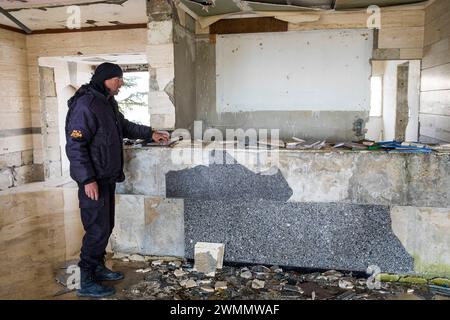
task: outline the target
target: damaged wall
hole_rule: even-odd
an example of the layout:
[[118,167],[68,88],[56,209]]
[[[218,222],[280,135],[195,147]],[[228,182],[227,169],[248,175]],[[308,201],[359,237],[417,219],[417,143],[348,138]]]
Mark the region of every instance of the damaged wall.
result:
[[[449,154],[368,153],[354,152],[319,152],[282,150],[270,154],[254,150],[228,150],[228,157],[233,153],[237,163],[217,164],[179,163],[179,156],[198,152],[203,159],[211,160],[211,149],[194,149],[180,144],[172,148],[126,148],[125,153],[125,182],[118,185],[118,193],[160,198],[159,202],[174,207],[168,210],[166,206],[155,209],[159,216],[180,213],[180,203],[171,202],[172,198],[183,198],[184,221],[170,219],[164,227],[173,232],[172,237],[178,239],[184,230],[185,244],[170,240],[164,248],[166,252],[185,249],[186,256],[192,256],[193,245],[198,241],[226,243],[226,261],[292,265],[304,267],[340,268],[365,271],[369,263],[375,263],[385,271],[426,273],[441,276],[450,276],[448,233],[450,197],[450,169]],[[116,239],[130,252],[148,253],[149,248],[144,245],[151,235],[151,228],[162,227],[161,222],[144,224],[148,209],[128,206],[117,213],[121,222],[116,232],[134,229],[139,231]],[[135,223],[142,227],[133,229]]]
[[147,53],[150,75],[149,101],[150,123],[153,128],[162,129],[173,129],[175,124],[174,89],[174,52],[173,29],[173,13],[170,1],[164,0],[152,0],[147,2],[147,6],[149,22],[148,27],[148,38]]
[[450,1],[446,0],[437,0],[426,9],[425,41],[424,42],[424,56],[422,64],[420,119],[420,138],[421,142],[450,142]]
[[[196,114],[195,119],[204,121],[204,128],[212,127],[221,129],[230,128],[281,128],[280,137],[285,138],[290,138],[295,135],[299,137],[335,140],[350,140],[362,138],[366,129],[358,127],[359,121],[368,122],[368,111],[352,111],[348,112],[303,110],[291,111],[247,111],[235,113],[231,112],[217,113],[216,99],[216,47],[217,35],[210,34],[210,27],[202,28],[197,21],[195,25],[196,40],[195,51],[195,62],[190,63],[195,66],[196,73],[190,77],[191,81],[195,81],[196,96],[195,101]],[[379,60],[392,59],[418,59],[422,57],[424,13],[423,8],[402,11],[391,9],[382,9],[381,29],[375,37],[374,46],[374,58]],[[334,29],[367,29],[367,21],[369,17],[365,10],[353,12],[299,13],[296,16],[301,23],[288,23],[288,31],[300,31]],[[177,127],[189,128],[192,124],[191,118],[185,119],[183,113],[179,113],[180,107],[177,100],[177,110],[176,119]],[[182,25],[186,26],[190,18],[188,14],[178,12],[187,17],[180,19]],[[176,88],[185,93],[193,89],[183,89],[187,83]],[[177,55],[176,60],[181,56]]]
[[341,29],[339,30],[317,30],[298,32],[272,32],[252,34],[232,34],[216,35],[216,76],[217,98],[216,105],[218,113],[266,111],[369,111],[370,84],[371,67],[370,63],[373,47],[373,30]]
[[396,117],[398,90],[398,66],[408,62],[407,93],[407,102],[409,109],[408,116],[409,114],[406,130],[404,130],[405,137],[404,141],[417,141],[418,137],[418,117],[419,101],[420,79],[420,60],[414,60],[409,61],[400,60],[395,61],[386,61],[383,79],[383,106],[382,119],[383,123],[382,128],[382,140],[394,140],[396,137]]
[[30,112],[30,105],[28,83],[28,74],[26,48],[26,40],[25,35],[7,30],[0,29],[0,84],[2,89],[0,95],[0,190],[19,185],[31,182],[38,178],[33,176],[33,149],[32,134],[40,134],[40,126],[33,127]]
[[[205,127],[213,127],[221,129],[232,128],[254,128],[258,129],[263,128],[269,129],[274,128],[280,129],[280,138],[290,138],[294,136],[305,138],[353,139],[358,136],[353,130],[355,121],[359,119],[365,120],[368,115],[368,111],[347,111],[349,112],[312,110],[285,111],[281,110],[277,111],[229,112],[218,112],[216,103],[217,99],[216,76],[217,72],[216,67],[216,51],[215,44],[210,41],[208,37],[203,37],[198,39],[197,46],[196,85],[197,83],[197,119],[205,121]],[[359,132],[359,137],[363,136],[363,132]]]
[[175,127],[190,129],[196,118],[196,68],[196,50],[195,21],[190,17],[183,14],[183,16],[186,20],[185,27],[178,22],[174,23],[174,61],[175,77],[174,81],[175,95],[175,110],[176,120]]

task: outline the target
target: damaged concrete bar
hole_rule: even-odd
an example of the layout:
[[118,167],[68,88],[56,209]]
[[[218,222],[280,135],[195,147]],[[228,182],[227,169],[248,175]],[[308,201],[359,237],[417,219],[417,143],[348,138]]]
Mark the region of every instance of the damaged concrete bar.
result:
[[[278,154],[279,164],[270,176],[261,173],[271,167],[261,168],[261,161],[248,161],[260,165],[246,166],[237,162],[233,164],[183,165],[173,163],[172,154],[181,151],[191,152],[187,147],[177,146],[172,149],[143,148],[139,149],[131,148],[126,151],[126,171],[132,178],[119,186],[119,192],[183,199],[184,217],[185,257],[194,258],[194,244],[198,241],[225,243],[225,261],[277,264],[309,268],[335,268],[365,271],[370,264],[378,265],[385,272],[412,272],[448,275],[448,260],[444,253],[450,246],[446,232],[450,203],[450,163],[448,154],[427,154],[297,151],[280,150]],[[239,150],[234,154],[249,152],[256,160],[262,151]],[[204,157],[210,157],[211,150],[200,150]],[[412,242],[418,232],[424,241]],[[422,219],[416,219],[413,212],[420,212]],[[132,176],[132,172],[146,173]],[[131,214],[120,211],[127,216]]]

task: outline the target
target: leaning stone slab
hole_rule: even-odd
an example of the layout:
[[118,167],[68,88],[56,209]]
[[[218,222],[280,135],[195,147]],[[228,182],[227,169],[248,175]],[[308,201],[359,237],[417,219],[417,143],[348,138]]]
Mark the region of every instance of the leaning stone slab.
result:
[[111,237],[111,245],[113,252],[119,252],[133,254],[159,256],[183,257],[185,252],[184,243],[184,211],[182,199],[170,199],[137,195],[116,194],[116,221],[114,231]]
[[222,269],[223,265],[224,245],[220,243],[197,242],[194,249],[194,254],[195,262],[194,269],[199,272],[203,273],[207,276],[215,276],[216,269]]

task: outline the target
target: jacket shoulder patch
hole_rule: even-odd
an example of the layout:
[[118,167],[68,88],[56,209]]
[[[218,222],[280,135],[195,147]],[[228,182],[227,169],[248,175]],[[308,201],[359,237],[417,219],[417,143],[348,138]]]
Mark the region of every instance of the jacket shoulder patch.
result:
[[77,139],[81,139],[83,136],[81,131],[79,130],[73,130],[71,134],[70,135],[72,138]]

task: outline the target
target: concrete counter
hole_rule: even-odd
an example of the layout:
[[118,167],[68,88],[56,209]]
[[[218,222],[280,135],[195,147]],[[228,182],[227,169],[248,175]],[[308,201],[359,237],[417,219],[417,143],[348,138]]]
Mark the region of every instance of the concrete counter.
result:
[[[450,154],[437,154],[388,153],[377,151],[336,151],[332,152],[292,150],[281,149],[277,152],[250,150],[227,151],[227,156],[222,156],[222,151],[216,151],[216,157],[211,156],[212,151],[207,149],[182,147],[175,148],[145,147],[143,148],[128,148],[125,152],[125,172],[128,179],[118,187],[119,193],[182,198],[225,199],[238,198],[271,199],[300,202],[339,202],[359,204],[446,207],[450,207]],[[287,188],[291,189],[289,198],[285,195],[278,197],[273,195],[275,187]],[[255,194],[256,183],[272,185],[266,181],[271,182],[273,187],[259,194]],[[192,161],[181,161],[180,157],[186,157]],[[223,165],[211,164],[216,159]],[[252,195],[236,191],[240,189]],[[238,161],[246,157],[248,161]],[[197,183],[200,176],[202,183]],[[273,182],[281,185],[273,186]],[[222,193],[210,194],[215,191]],[[267,179],[257,179],[262,176]],[[226,191],[227,187],[234,189]],[[213,187],[220,186],[220,190]],[[247,179],[242,179],[243,174]]]
[[[171,254],[193,258],[194,243],[200,241],[225,243],[225,261],[286,265],[300,267],[365,271],[369,265],[378,265],[383,272],[424,273],[450,276],[450,154],[420,154],[376,152],[280,150],[276,152],[263,150],[214,150],[180,145],[172,149],[159,147],[127,148],[125,152],[125,172],[128,180],[118,186],[118,227],[113,243],[114,250],[147,254]],[[140,203],[138,209],[132,203]]]

